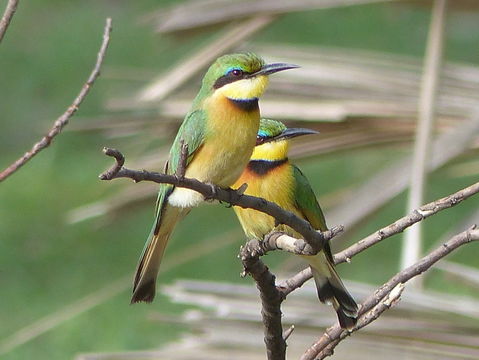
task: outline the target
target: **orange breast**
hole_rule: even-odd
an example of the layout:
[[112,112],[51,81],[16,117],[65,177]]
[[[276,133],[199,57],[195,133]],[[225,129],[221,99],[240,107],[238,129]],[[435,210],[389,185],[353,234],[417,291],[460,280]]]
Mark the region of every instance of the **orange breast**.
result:
[[[245,194],[261,197],[267,200],[275,203],[284,209],[292,212],[301,217],[302,216],[296,207],[294,199],[294,181],[292,168],[289,161],[269,171],[265,176],[259,176],[255,173],[247,169],[243,172],[241,176],[232,187],[237,189],[244,183],[248,184]],[[238,207],[233,207],[236,213],[247,237],[261,239],[268,233],[275,228],[275,222],[272,217],[261,212],[251,209],[245,209]],[[297,235],[292,229],[286,226],[279,226],[278,230],[286,232],[293,236]]]
[[195,155],[186,172],[186,176],[213,183],[223,187],[229,187],[238,179],[249,160],[256,142],[256,136],[259,125],[259,111],[243,111],[234,106],[228,99],[222,96],[214,96],[205,101],[204,107],[208,117],[206,135],[204,143]]

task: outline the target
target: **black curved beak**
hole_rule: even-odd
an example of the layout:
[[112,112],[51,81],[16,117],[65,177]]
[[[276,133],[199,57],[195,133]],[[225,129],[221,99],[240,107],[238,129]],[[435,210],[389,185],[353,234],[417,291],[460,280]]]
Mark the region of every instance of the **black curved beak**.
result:
[[286,70],[290,69],[299,68],[300,66],[292,64],[282,63],[275,63],[273,64],[268,64],[264,66],[258,71],[249,75],[252,77],[262,75],[269,75],[277,72]]
[[315,130],[303,128],[288,128],[283,131],[283,132],[272,139],[273,140],[290,139],[299,136],[315,134],[317,134],[320,132]]

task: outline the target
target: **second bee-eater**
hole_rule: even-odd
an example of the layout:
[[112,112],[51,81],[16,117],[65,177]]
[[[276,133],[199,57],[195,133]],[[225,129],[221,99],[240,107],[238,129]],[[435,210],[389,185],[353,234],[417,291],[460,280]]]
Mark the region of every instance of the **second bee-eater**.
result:
[[[260,197],[272,202],[306,220],[317,230],[326,231],[327,227],[324,216],[313,191],[307,179],[300,170],[288,160],[289,139],[297,136],[318,133],[309,129],[286,128],[281,122],[268,119],[261,119],[260,127],[258,132],[256,146],[247,167],[232,188],[240,188],[244,183],[248,184],[244,194]],[[358,307],[355,301],[346,289],[334,267],[333,257],[328,242],[323,249],[315,256],[302,256],[310,265],[320,301],[333,305],[338,317],[341,327],[349,329],[355,325],[358,311]],[[273,230],[282,231],[293,237],[300,238],[302,236],[286,225],[276,226],[274,218],[257,210],[234,207],[236,213],[247,237],[262,240],[264,236]]]
[[[201,88],[180,128],[170,151],[169,159],[165,167],[165,173],[175,174],[180,164],[181,145],[183,141],[188,147],[185,176],[227,188],[236,181],[247,164],[254,148],[260,119],[258,100],[265,90],[269,75],[276,72],[297,67],[289,64],[265,64],[263,60],[254,53],[225,55],[219,58],[211,65],[203,79]],[[151,302],[155,295],[156,279],[164,252],[169,238],[177,222],[188,213],[190,209],[204,200],[203,196],[195,191],[161,183],[156,205],[155,221],[137,267],[133,288],[132,303],[143,301]]]

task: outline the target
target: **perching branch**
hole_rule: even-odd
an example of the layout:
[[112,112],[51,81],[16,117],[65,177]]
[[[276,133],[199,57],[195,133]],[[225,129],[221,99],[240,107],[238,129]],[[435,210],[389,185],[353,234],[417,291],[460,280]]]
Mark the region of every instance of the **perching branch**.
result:
[[[261,256],[265,255],[268,251],[279,250],[285,251],[299,255],[314,255],[318,253],[306,241],[292,237],[282,232],[273,231],[263,237],[265,238],[259,243],[259,251],[261,251]],[[322,232],[324,241],[328,241],[344,231],[344,226],[335,226],[329,230]]]
[[[262,319],[264,326],[264,339],[269,360],[281,360],[285,359],[286,349],[286,341],[295,327],[286,330],[283,334],[282,326],[281,311],[281,304],[285,298],[281,288],[276,286],[275,277],[269,270],[267,266],[263,263],[260,257],[273,250],[282,250],[304,255],[313,255],[317,253],[302,239],[296,239],[280,232],[271,232],[261,241],[255,239],[248,241],[246,245],[241,248],[239,256],[243,264],[245,276],[248,272],[253,278],[259,291],[262,304]],[[343,227],[339,226],[323,233],[324,240],[328,241],[339,233],[343,231]]]
[[[342,251],[334,255],[335,264],[349,262],[352,257],[381,241],[394,235],[400,233],[410,226],[441,211],[452,207],[458,204],[479,192],[479,182],[458,191],[450,195],[424,205],[398,220],[366,237]],[[303,285],[308,280],[312,277],[311,270],[307,268],[285,281],[280,285],[286,295]]]
[[195,179],[187,178],[180,176],[155,172],[131,170],[124,167],[124,156],[117,150],[104,147],[103,152],[108,156],[114,157],[116,162],[112,167],[99,176],[101,180],[110,180],[118,178],[130,178],[136,182],[145,181],[152,181],[158,183],[166,183],[181,187],[192,189],[202,194],[207,199],[213,199],[233,205],[257,210],[267,214],[273,217],[281,224],[287,225],[302,235],[307,243],[316,253],[321,250],[325,241],[323,233],[315,230],[308,222],[298,217],[294,214],[281,208],[276,204],[261,198],[242,194],[242,191],[230,189],[224,189],[212,184],[207,184]]
[[0,173],[0,182],[2,181],[16,171],[28,161],[42,150],[50,145],[55,136],[57,136],[67,124],[69,120],[76,112],[90,90],[91,87],[99,75],[101,66],[103,62],[110,38],[111,26],[111,18],[107,18],[104,30],[102,43],[97,56],[97,60],[93,70],[77,96],[73,102],[69,107],[55,122],[53,126],[47,134],[38,142],[34,145],[30,151],[26,152],[23,156],[13,163]]
[[[428,270],[431,266],[454,250],[463,245],[475,241],[479,241],[479,231],[475,225],[469,229],[455,236],[441,246],[424,257],[414,264],[400,272],[394,276],[371,295],[361,305],[357,326],[351,332],[356,331],[373,321],[399,299],[401,289],[397,287],[400,286],[420,274]],[[325,334],[306,351],[301,358],[301,360],[307,360],[322,359],[333,354],[333,351],[337,344],[350,334],[350,332],[345,331],[338,325],[334,325],[326,330]],[[393,292],[396,287],[399,294]]]
[[18,2],[18,0],[9,0],[7,4],[7,6],[1,19],[0,20],[0,42],[2,41],[7,29],[10,24],[12,18],[17,8]]
[[253,278],[259,291],[262,305],[261,313],[264,326],[264,341],[266,346],[267,356],[268,360],[284,360],[286,353],[286,340],[287,336],[283,336],[282,324],[281,319],[282,315],[281,310],[281,304],[284,298],[276,286],[275,277],[269,270],[259,257],[265,254],[261,242],[257,240],[250,240],[240,251],[240,258],[244,267],[244,274],[249,273]]

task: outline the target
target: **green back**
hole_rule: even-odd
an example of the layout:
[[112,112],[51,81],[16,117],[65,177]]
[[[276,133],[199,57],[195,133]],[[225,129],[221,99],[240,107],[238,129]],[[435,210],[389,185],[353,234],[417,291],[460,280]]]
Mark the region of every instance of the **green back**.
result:
[[323,231],[327,230],[326,222],[322,211],[314,193],[307,179],[298,167],[292,165],[296,185],[295,190],[295,199],[298,209],[300,209],[304,216],[311,224],[315,229]]
[[[323,231],[328,230],[323,212],[311,187],[309,182],[299,168],[294,165],[292,165],[295,182],[295,199],[297,208],[300,210],[304,217],[315,229]],[[333,258],[329,243],[328,241],[325,245],[323,251],[331,262]]]

